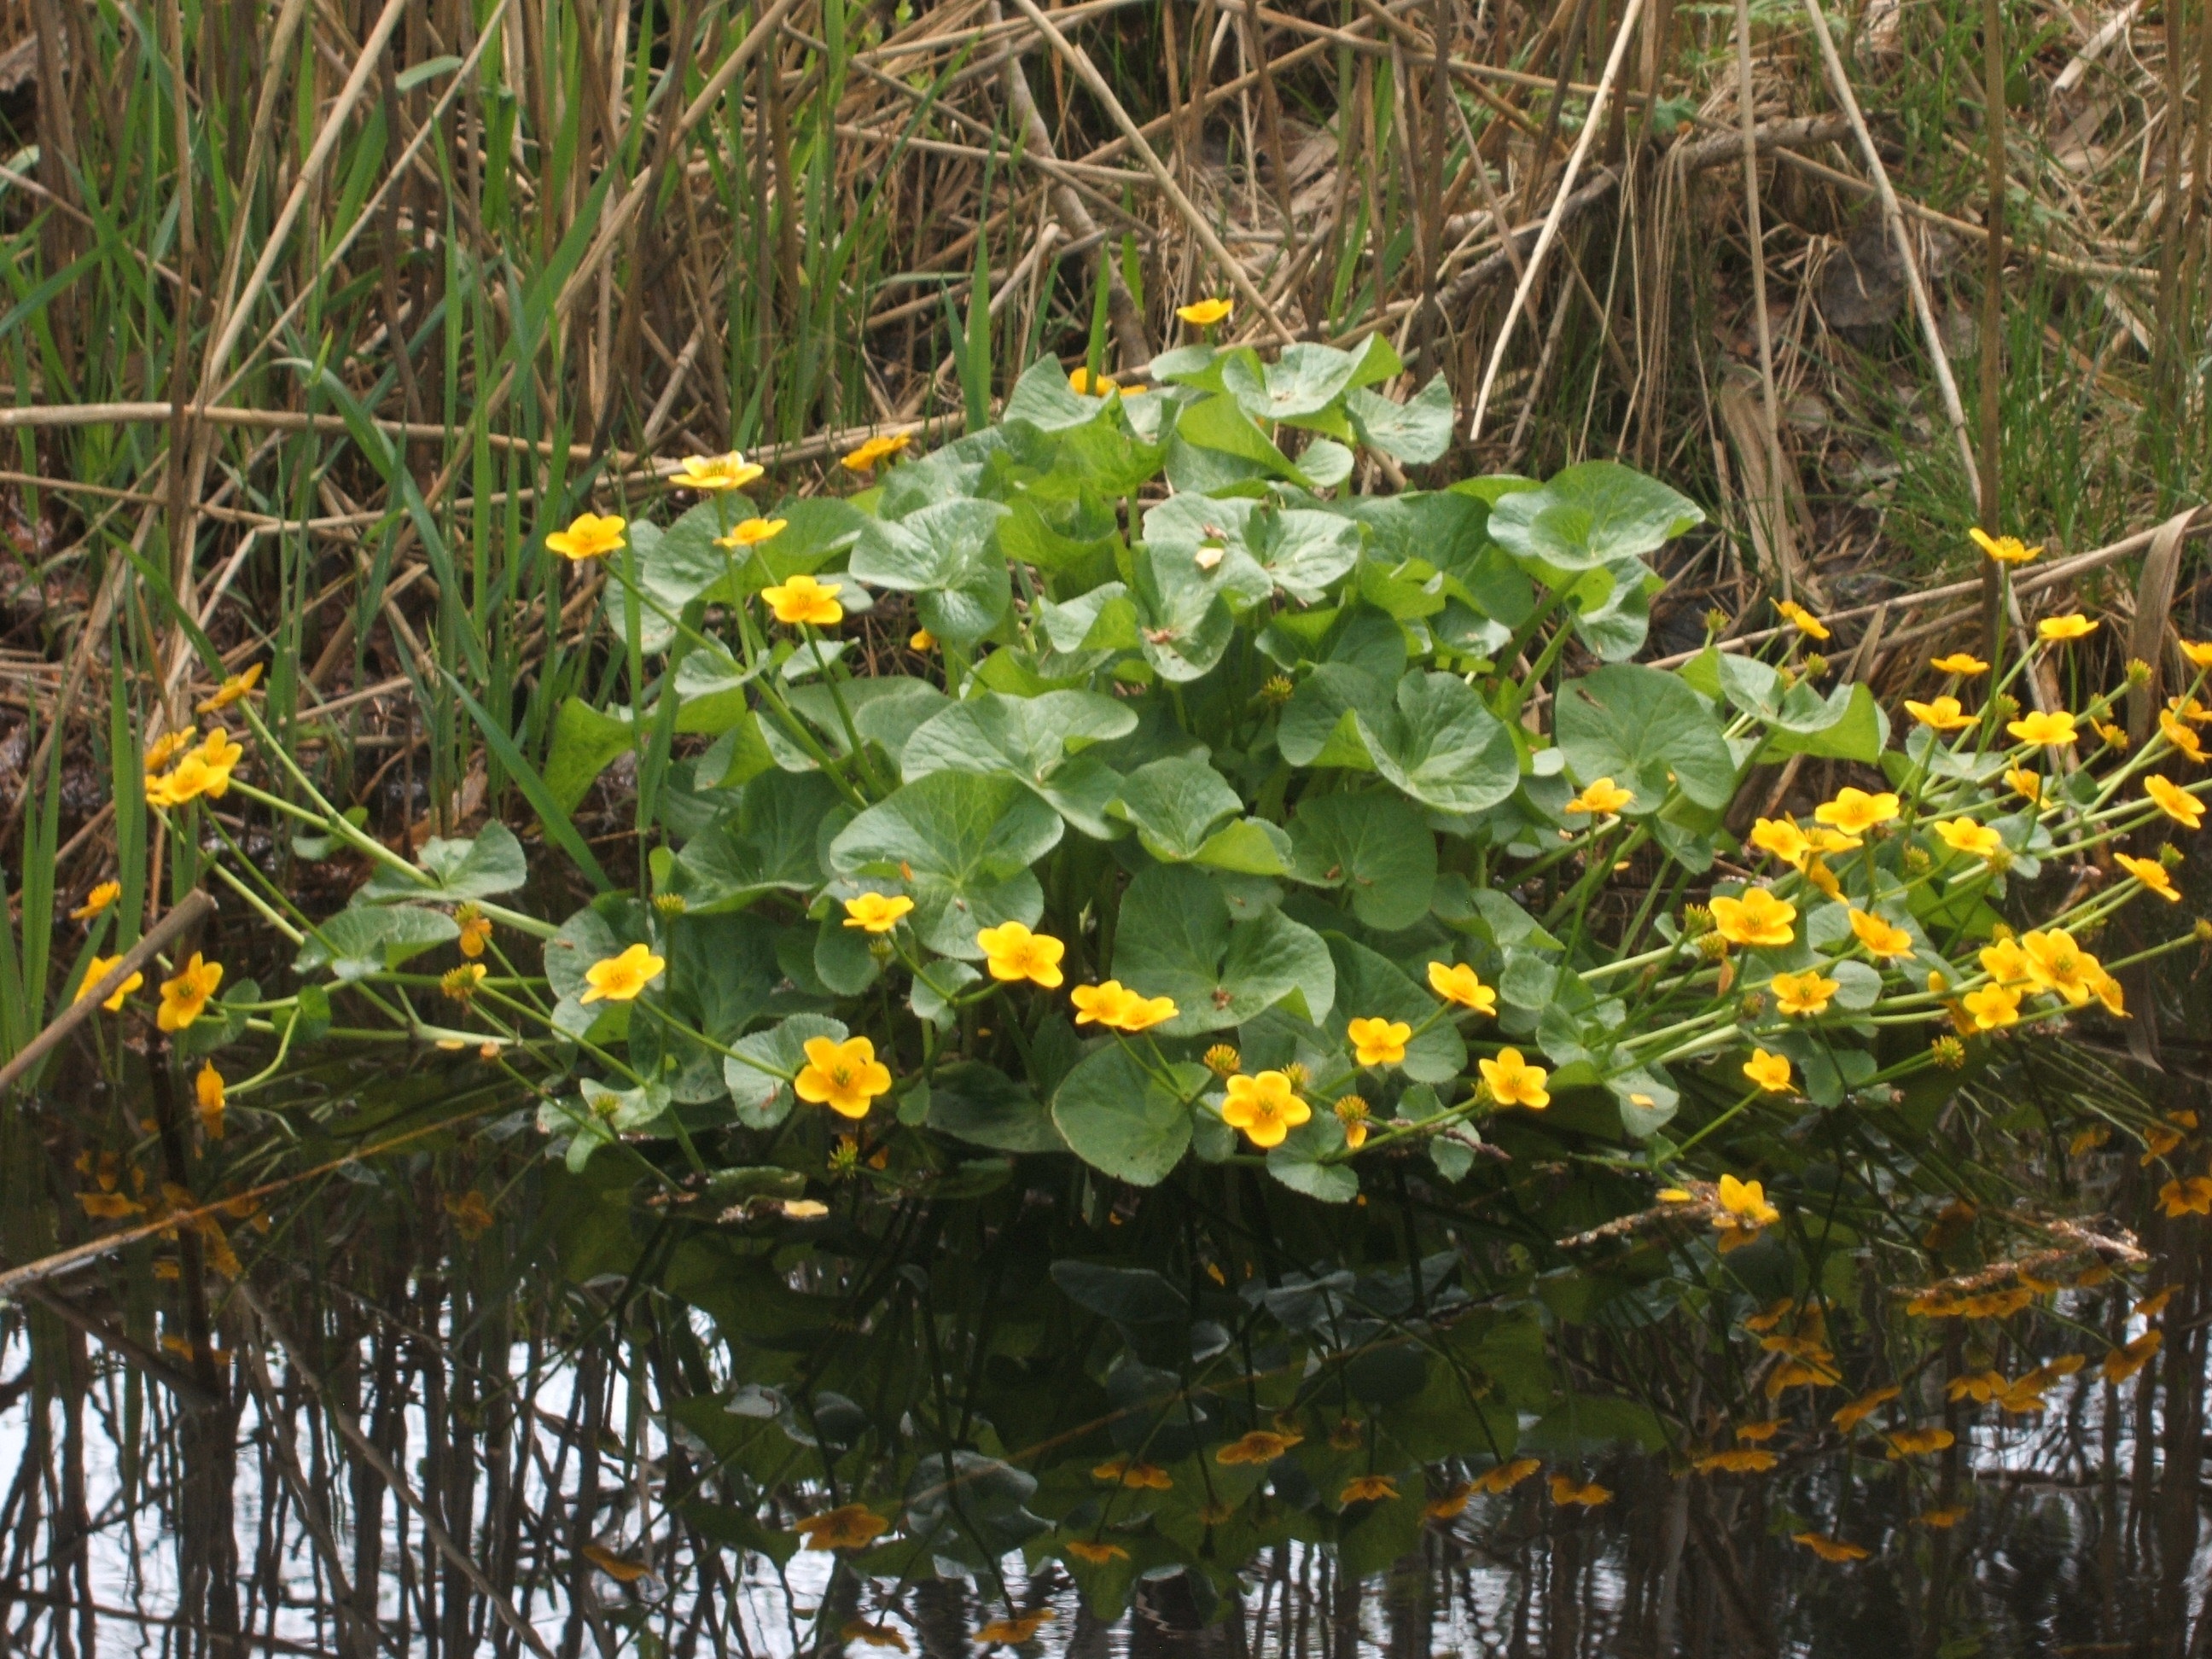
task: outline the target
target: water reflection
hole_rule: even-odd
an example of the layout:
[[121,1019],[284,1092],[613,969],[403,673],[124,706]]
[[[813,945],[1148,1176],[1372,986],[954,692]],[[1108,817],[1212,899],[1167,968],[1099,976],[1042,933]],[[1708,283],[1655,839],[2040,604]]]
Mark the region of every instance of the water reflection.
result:
[[[2028,1337],[2167,1332],[2173,1359],[2120,1379],[2063,1364],[2032,1412],[1944,1386],[1984,1358],[2017,1372],[2056,1360],[1968,1320],[1935,1334],[1799,1287],[1786,1312],[1724,1278],[1701,1310],[1661,1273],[1599,1302],[1547,1288],[1506,1249],[1409,1195],[1401,1214],[1275,1214],[1259,1233],[1227,1191],[1212,1211],[1162,1192],[1137,1203],[1012,1182],[956,1208],[848,1192],[820,1222],[647,1202],[626,1178],[519,1170],[483,1237],[457,1250],[406,1217],[477,1217],[428,1158],[325,1202],[325,1224],[207,1281],[214,1352],[182,1352],[161,1310],[176,1243],[140,1244],[4,1313],[5,1605],[11,1651],[358,1655],[2195,1655],[2203,1645],[2199,1335],[2108,1273],[2048,1297]],[[1751,1343],[1744,1321],[1802,1339],[1814,1306],[1837,1385],[1770,1388],[1793,1353]],[[1848,1437],[1835,1410],[1912,1342],[1925,1354]],[[1889,1456],[1904,1422],[1956,1427],[1948,1449]]]

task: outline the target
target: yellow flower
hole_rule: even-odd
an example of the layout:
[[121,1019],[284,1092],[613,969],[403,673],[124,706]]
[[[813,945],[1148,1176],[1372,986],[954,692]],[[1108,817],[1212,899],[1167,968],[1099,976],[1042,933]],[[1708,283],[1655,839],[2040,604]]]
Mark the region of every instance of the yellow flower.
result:
[[1381,1475],[1369,1474],[1355,1477],[1346,1485],[1340,1494],[1340,1506],[1346,1506],[1359,1502],[1376,1502],[1394,1499],[1400,1496],[1392,1478]]
[[993,979],[1003,981],[1030,981],[1047,989],[1057,988],[1064,981],[1059,964],[1065,952],[1064,943],[1050,936],[1033,933],[1025,925],[1011,920],[1000,926],[979,930],[975,943],[985,952],[987,967]]
[[1118,1484],[1129,1489],[1172,1490],[1173,1480],[1166,1470],[1156,1465],[1127,1457],[1115,1457],[1093,1468],[1093,1479]]
[[1814,849],[1812,841],[1794,820],[1761,817],[1755,821],[1749,839],[1753,845],[1790,865],[1801,869]]
[[1907,699],[1904,707],[1922,724],[1937,731],[1950,731],[1972,727],[1978,723],[1978,716],[1964,712],[1956,696],[1943,695],[1927,703]]
[[908,643],[910,649],[917,653],[927,653],[936,648],[939,641],[927,629],[917,629],[909,637]]
[[2212,723],[2212,708],[2209,708],[2196,697],[2178,696],[2168,700],[2167,709],[2179,718],[2196,725]]
[[2104,971],[2095,957],[2081,948],[2065,929],[2032,930],[2020,937],[2029,977],[2039,988],[2062,995],[2072,1006],[2083,1006],[2095,992],[2096,981]]
[[890,896],[868,891],[843,902],[847,915],[843,927],[860,929],[872,934],[887,933],[894,928],[900,919],[915,908],[913,899],[905,896]]
[[189,726],[164,734],[148,747],[143,758],[143,767],[149,773],[157,771],[184,750],[198,742],[199,735],[196,726]]
[[1540,1460],[1532,1457],[1524,1457],[1498,1464],[1474,1479],[1473,1485],[1476,1491],[1490,1495],[1499,1494],[1510,1490],[1540,1470]]
[[1719,1208],[1712,1218],[1712,1225],[1722,1230],[1747,1230],[1755,1231],[1779,1220],[1779,1212],[1765,1200],[1761,1181],[1742,1182],[1730,1173],[1721,1176],[1717,1191]]
[[912,441],[913,433],[903,432],[896,434],[872,436],[842,458],[842,465],[856,474],[871,471],[881,462],[903,451]]
[[2000,984],[2015,985],[2030,983],[2031,973],[2026,955],[2018,942],[2009,936],[2003,936],[1978,951],[1978,958],[1984,971]]
[[1555,1474],[1550,1482],[1550,1496],[1555,1506],[1600,1507],[1610,1502],[1613,1495],[1611,1490],[1594,1482],[1582,1483],[1567,1474]]
[[1968,855],[1987,859],[2002,850],[2003,844],[2002,834],[1993,828],[1964,817],[1936,821],[1933,827],[1939,836],[1952,850]]
[[81,906],[69,913],[71,920],[88,921],[100,915],[120,896],[122,890],[119,881],[111,879],[96,884],[88,894],[84,902]]
[[1233,313],[1233,302],[1227,298],[1212,297],[1178,307],[1175,314],[1185,323],[1195,327],[1209,327],[1225,320]]
[[1992,985],[1968,993],[1960,999],[1960,1005],[1976,1030],[1991,1030],[2017,1024],[2021,993],[2008,986]]
[[2201,1175],[2168,1182],[2160,1190],[2158,1196],[2164,1213],[2170,1218],[2188,1214],[2212,1215],[2212,1176]]
[[1402,1063],[1412,1032],[1410,1024],[1381,1018],[1355,1018],[1348,1022],[1347,1036],[1354,1047],[1357,1063],[1362,1066],[1389,1066]]
[[1021,1616],[991,1620],[977,1631],[974,1638],[979,1645],[1020,1645],[1033,1640],[1043,1625],[1054,1616],[1051,1609],[1041,1609]]
[[818,584],[812,576],[799,573],[781,585],[763,587],[761,597],[769,604],[777,622],[790,626],[809,624],[819,627],[834,626],[842,621],[845,613],[835,597],[842,586],[838,583]]
[[[80,1001],[88,995],[100,981],[122,958],[119,954],[105,957],[95,955],[91,957],[74,1000]],[[133,971],[101,1004],[108,1012],[120,1012],[126,996],[143,987],[144,980],[143,971]]]
[[1776,975],[1771,983],[1779,1012],[1786,1016],[1817,1016],[1824,1012],[1840,986],[1838,981],[1825,977],[1814,970]]
[[470,1001],[487,975],[487,969],[482,963],[471,962],[453,968],[441,976],[440,988],[442,994],[451,1000],[465,1005]]
[[775,538],[787,527],[787,520],[752,517],[741,521],[726,535],[715,538],[715,544],[731,550],[748,549],[757,546]]
[[872,1099],[888,1091],[892,1082],[888,1068],[877,1060],[872,1042],[865,1036],[851,1036],[842,1042],[823,1036],[808,1039],[803,1046],[807,1062],[798,1073],[794,1085],[799,1098],[810,1103],[824,1104],[840,1115],[856,1120],[867,1116]]
[[1978,527],[1971,527],[1968,533],[1976,544],[1991,559],[2002,563],[2022,563],[2033,560],[2043,550],[2041,546],[2028,548],[2018,538],[2008,535],[1993,538]]
[[493,931],[492,921],[474,903],[464,903],[454,911],[454,918],[460,930],[458,944],[461,953],[465,958],[474,959],[483,956]]
[[1887,1455],[1893,1461],[1912,1456],[1923,1455],[1946,1449],[1955,1443],[1955,1436],[1952,1431],[1939,1426],[1902,1430],[1892,1432],[1884,1437],[1888,1447]]
[[1831,630],[1814,615],[1793,600],[1776,601],[1776,610],[1802,634],[1820,641],[1827,641],[1831,636]]
[[1545,1068],[1528,1063],[1516,1048],[1506,1047],[1494,1058],[1478,1060],[1479,1071],[1494,1101],[1501,1107],[1521,1106],[1535,1111],[1548,1108],[1551,1097],[1545,1085],[1548,1075]]
[[1255,1146],[1269,1149],[1282,1143],[1289,1131],[1310,1119],[1311,1109],[1296,1096],[1290,1079],[1281,1071],[1266,1070],[1255,1076],[1236,1075],[1226,1080],[1227,1098],[1222,1109],[1222,1120],[1232,1127],[1243,1131]]
[[1872,793],[1848,786],[1839,791],[1835,798],[1815,809],[1815,821],[1851,836],[1862,836],[1875,828],[1899,818],[1901,810],[1899,798],[1892,792]]
[[663,974],[667,963],[643,944],[633,944],[616,957],[596,962],[586,969],[585,976],[589,988],[578,1000],[586,1004],[600,1000],[629,1001],[636,999],[651,981]]
[[454,1218],[457,1231],[464,1241],[472,1242],[490,1230],[495,1222],[495,1212],[482,1194],[471,1188],[456,1200],[448,1197],[444,1203],[445,1211]]
[[1930,665],[1941,672],[1964,677],[1974,677],[1988,672],[1990,664],[1968,653],[1961,652],[1930,659]]
[[1764,1048],[1752,1048],[1752,1057],[1743,1062],[1743,1074],[1771,1095],[1787,1095],[1790,1091],[1790,1058],[1785,1055],[1771,1055]]
[[2169,712],[2160,711],[2159,717],[2160,732],[2172,747],[2195,763],[2203,764],[2208,757],[2197,731]]
[[1455,1005],[1477,1012],[1495,1016],[1497,1007],[1497,991],[1492,988],[1484,985],[1472,966],[1431,961],[1428,966],[1428,982],[1437,995]]
[[2185,657],[2192,665],[2200,669],[2212,668],[2212,641],[2199,642],[2183,638],[2178,641],[2179,647]]
[[2039,774],[2024,768],[2015,766],[2007,769],[2003,775],[2008,787],[2032,804],[2040,804],[2042,793],[2042,782]]
[[1567,814],[1610,815],[1618,813],[1634,799],[1633,792],[1615,784],[1611,777],[1601,777],[1593,781],[1578,794],[1566,803],[1563,810]]
[[1832,1420],[1840,1431],[1847,1433],[1885,1404],[1900,1396],[1901,1389],[1898,1385],[1889,1385],[1872,1389],[1832,1413]]
[[1133,1034],[1176,1018],[1178,1011],[1172,1000],[1164,996],[1149,999],[1111,979],[1096,986],[1078,987],[1071,992],[1071,1002],[1077,1010],[1076,1024],[1094,1023]]
[[1068,381],[1070,388],[1078,394],[1103,397],[1119,390],[1118,384],[1111,378],[1102,374],[1094,376],[1085,367],[1079,367],[1069,374]]
[[1332,1105],[1332,1112],[1342,1126],[1347,1147],[1354,1152],[1364,1146],[1370,1132],[1370,1109],[1362,1097],[1355,1094],[1341,1097]]
[[227,678],[213,695],[196,706],[196,711],[202,714],[212,713],[230,706],[248,696],[258,684],[264,671],[264,665],[257,661],[240,674]]
[[1992,1370],[1952,1377],[1946,1386],[1946,1399],[1954,1403],[1969,1400],[1977,1404],[1987,1404],[1996,1400],[2010,1388],[2009,1381],[2000,1372]]
[[1790,944],[1797,912],[1794,904],[1778,899],[1765,887],[1748,888],[1740,897],[1716,896],[1710,902],[1716,928],[1728,943],[1745,946],[1779,947]]
[[2090,725],[2097,736],[2117,753],[2124,754],[2130,750],[2130,743],[2126,731],[2117,724],[2101,720],[2093,720]]
[[196,951],[174,976],[162,982],[156,1024],[161,1030],[172,1033],[184,1030],[194,1024],[221,983],[225,972],[222,964],[205,963],[201,953]]
[[2167,815],[2191,830],[2200,829],[2203,819],[2203,805],[2197,797],[2160,774],[2150,774],[2144,778],[2145,794]]
[[1217,1449],[1214,1461],[1224,1466],[1266,1464],[1273,1462],[1302,1442],[1302,1436],[1255,1430]]
[[587,511],[575,517],[566,530],[550,532],[545,538],[546,548],[575,562],[603,556],[623,546],[626,521],[623,517],[598,515]]
[[1778,1458],[1775,1453],[1757,1448],[1730,1448],[1693,1459],[1691,1467],[1697,1473],[1757,1474],[1769,1472],[1778,1465]]
[[742,489],[764,475],[763,466],[746,461],[740,452],[733,451],[718,457],[695,455],[686,457],[676,472],[667,479],[672,485],[702,493],[718,493]]
[[838,1633],[845,1641],[856,1641],[867,1647],[891,1649],[902,1653],[910,1652],[910,1644],[902,1632],[885,1625],[870,1623],[863,1618],[856,1617],[847,1621]]
[[1424,1508],[1424,1518],[1436,1522],[1449,1522],[1462,1514],[1475,1489],[1472,1482],[1459,1482],[1428,1502]]
[[2116,861],[2146,888],[2170,902],[2179,902],[2181,896],[2166,868],[2157,860],[2139,858],[2125,854],[2115,854]]
[[1947,1530],[1954,1527],[1971,1511],[1966,1505],[1954,1505],[1928,1510],[1918,1517],[1918,1523],[1935,1529]]
[[2109,1351],[2100,1368],[2100,1374],[2106,1381],[2116,1383],[2128,1380],[2136,1374],[2162,1346],[2163,1333],[2154,1328],[2144,1332],[2124,1346]]
[[2038,638],[2046,643],[2063,642],[2080,639],[2094,632],[2100,624],[2079,613],[2043,618],[2038,624]]
[[1115,1559],[1128,1559],[1128,1552],[1121,1546],[1093,1540],[1070,1540],[1065,1544],[1066,1553],[1091,1565],[1103,1565]]
[[1820,1559],[1829,1563],[1845,1563],[1867,1559],[1869,1552],[1862,1546],[1808,1531],[1791,1534],[1791,1540],[1813,1552]]
[[203,1069],[195,1078],[195,1093],[198,1113],[205,1133],[211,1140],[222,1138],[227,1091],[224,1079],[210,1060],[204,1062]]
[[2048,713],[2033,711],[2007,723],[2005,730],[2020,743],[2046,746],[2069,745],[2076,742],[2078,735],[2075,716],[2069,711],[2060,710]]
[[793,1529],[805,1538],[807,1550],[829,1551],[864,1547],[888,1528],[888,1522],[864,1506],[856,1504],[845,1505],[800,1520]]
[[1882,918],[1853,908],[1848,915],[1852,930],[1861,944],[1871,955],[1886,959],[1911,954],[1914,947],[1909,933]]

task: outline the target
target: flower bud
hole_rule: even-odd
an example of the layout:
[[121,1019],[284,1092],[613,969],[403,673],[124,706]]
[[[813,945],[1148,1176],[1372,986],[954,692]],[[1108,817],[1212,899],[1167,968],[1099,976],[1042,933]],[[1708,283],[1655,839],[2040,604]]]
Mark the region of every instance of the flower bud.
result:
[[1802,660],[1803,674],[1808,678],[1819,678],[1826,675],[1831,666],[1829,660],[1825,655],[1817,653],[1807,656]]
[[1741,1000],[1740,1006],[1740,1018],[1746,1023],[1755,1023],[1763,1017],[1766,1005],[1766,1000],[1763,993],[1753,992],[1746,994]]
[[652,902],[655,910],[663,917],[672,918],[684,915],[688,908],[687,902],[682,894],[664,892],[654,895]]
[[1729,624],[1730,619],[1727,612],[1717,606],[1707,610],[1704,616],[1704,624],[1709,638],[1717,637],[1724,632]]
[[1963,1044],[1956,1036],[1947,1035],[1936,1037],[1930,1047],[1934,1063],[1941,1068],[1948,1071],[1958,1071],[1966,1062],[1966,1051]]
[[1717,962],[1726,959],[1729,946],[1726,939],[1717,933],[1708,932],[1697,936],[1694,942],[1700,956],[1705,962]]
[[1208,1070],[1218,1077],[1226,1078],[1237,1072],[1241,1066],[1241,1057],[1237,1049],[1231,1045],[1224,1043],[1212,1046],[1204,1054],[1203,1061]]
[[1916,844],[1906,848],[1902,855],[1901,862],[1907,872],[1916,874],[1923,873],[1929,867],[1931,861],[1930,855],[1925,848]]
[[2140,688],[2148,684],[2152,674],[2150,665],[2140,659],[2130,658],[2126,665],[2125,672],[2127,682],[2130,688]]
[[1682,931],[1686,938],[1695,939],[1711,933],[1715,925],[1712,913],[1709,907],[1700,904],[1691,904],[1685,908],[1682,921]]
[[1271,704],[1279,706],[1288,702],[1293,694],[1295,688],[1292,682],[1285,676],[1278,674],[1270,677],[1261,684],[1261,694],[1262,699]]
[[2185,855],[2172,842],[2161,842],[2156,855],[2160,864],[2168,868],[2177,867],[2183,860]]

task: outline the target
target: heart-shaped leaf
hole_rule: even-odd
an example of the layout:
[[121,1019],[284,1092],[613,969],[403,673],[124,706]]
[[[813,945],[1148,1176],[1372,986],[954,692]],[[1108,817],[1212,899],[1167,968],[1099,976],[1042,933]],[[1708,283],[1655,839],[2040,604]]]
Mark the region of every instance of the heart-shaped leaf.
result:
[[703,915],[740,909],[769,891],[812,891],[823,879],[817,853],[818,834],[825,818],[845,809],[834,787],[819,773],[796,775],[778,770],[763,773],[744,785],[737,805],[690,842],[675,858],[665,890],[684,899],[688,912]]
[[424,845],[417,860],[430,883],[422,884],[380,865],[362,891],[363,898],[378,901],[411,900],[456,902],[520,889],[528,878],[527,863],[520,842],[505,824],[493,821],[471,839],[430,838]]
[[1563,686],[1558,700],[1554,732],[1569,768],[1582,784],[1608,776],[1635,797],[1623,811],[1632,817],[1655,813],[1676,784],[1688,800],[1713,810],[1726,806],[1735,788],[1736,767],[1721,729],[1703,700],[1676,676],[1638,665],[1613,665]]
[[1399,682],[1392,709],[1380,717],[1354,710],[1359,732],[1376,770],[1414,800],[1440,811],[1459,813],[1477,812],[1509,797],[1519,783],[1518,757],[1510,732],[1455,674],[1411,673]]
[[1291,830],[1296,878],[1315,885],[1345,889],[1359,921],[1381,932],[1395,932],[1412,926],[1429,911],[1437,870],[1435,838],[1419,811],[1396,794],[1366,792],[1310,797],[1301,803]]
[[1098,761],[1070,751],[1124,736],[1136,728],[1137,717],[1126,703],[1079,690],[1055,690],[1021,698],[993,692],[945,707],[916,730],[903,747],[902,775],[910,781],[939,771],[1016,776],[1076,827],[1097,839],[1109,839],[1121,831],[1104,817],[1105,805],[1121,785],[1118,775]]
[[1114,975],[1148,995],[1167,995],[1177,1004],[1178,1016],[1158,1028],[1168,1036],[1188,1036],[1240,1024],[1296,991],[1302,995],[1310,1017],[1324,1015],[1335,995],[1334,970],[1321,936],[1271,908],[1246,921],[1232,922],[1229,907],[1215,882],[1188,866],[1169,865],[1146,871],[1135,878],[1124,896],[1115,933]]
[[974,643],[997,625],[1011,602],[1011,585],[1006,561],[997,547],[994,532],[1008,509],[1002,503],[970,498],[942,501],[917,509],[895,522],[871,520],[860,534],[851,559],[852,574],[864,582],[914,593],[922,625],[943,639],[963,646]]
[[1184,1061],[1170,1068],[1174,1090],[1138,1060],[1126,1043],[1116,1041],[1104,1045],[1081,1061],[1060,1085],[1053,1099],[1052,1120],[1070,1148],[1084,1161],[1112,1177],[1139,1186],[1157,1185],[1180,1163],[1192,1136],[1192,1112],[1189,1104],[1212,1079],[1204,1067]]
[[1613,461],[1592,461],[1567,468],[1538,489],[1506,494],[1492,507],[1489,534],[1514,555],[1557,573],[1579,573],[1617,558],[1645,556],[1704,520],[1703,511],[1679,492]]
[[1064,832],[1061,817],[1017,779],[1005,775],[979,777],[939,771],[907,784],[843,827],[830,847],[830,865],[840,873],[901,880],[916,902],[914,923],[925,945],[939,954],[975,960],[984,954],[975,941],[977,930],[1012,920],[1033,926],[1042,914],[1042,892],[1030,866],[1054,848]]

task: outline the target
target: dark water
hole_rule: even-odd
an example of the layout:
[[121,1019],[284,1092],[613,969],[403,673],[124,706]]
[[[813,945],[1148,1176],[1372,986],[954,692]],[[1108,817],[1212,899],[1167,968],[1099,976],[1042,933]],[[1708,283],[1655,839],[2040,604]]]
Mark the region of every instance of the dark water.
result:
[[[608,1163],[577,1179],[505,1151],[495,1130],[351,1167],[226,1228],[238,1276],[205,1269],[204,1309],[179,1296],[180,1243],[156,1237],[27,1291],[0,1315],[0,1599],[10,1653],[734,1655],[978,1651],[993,1620],[1027,1653],[1261,1655],[2193,1655],[2205,1651],[2198,1249],[2056,1293],[2005,1319],[1914,1320],[1870,1270],[1784,1290],[1784,1335],[1817,1301],[1837,1384],[1768,1389],[1784,1360],[1741,1322],[1773,1310],[1756,1260],[1689,1272],[1543,1273],[1415,1182],[1394,1205],[1256,1216],[1251,1187],[1095,1192],[1048,1162],[966,1172],[975,1193],[927,1197],[854,1176],[821,1219],[674,1214]],[[2049,1386],[2039,1413],[1948,1398],[1947,1378],[2054,1358],[2065,1345],[2092,1358]],[[798,1522],[856,1501],[889,1523],[864,1552],[799,1549]],[[1895,1376],[1901,1392],[1849,1437],[1832,1421],[1862,1376]],[[1908,1422],[1956,1431],[1948,1451],[1893,1459],[1874,1431]],[[2156,1327],[2161,1353],[2116,1384],[2094,1357]],[[1504,1455],[1543,1466],[1509,1491],[1452,1500]],[[1771,1453],[1768,1470],[1688,1472],[1693,1457],[1732,1448]],[[1297,1440],[1272,1461],[1224,1462],[1222,1449],[1255,1431]],[[2178,1259],[2191,1273],[2165,1307],[2139,1314],[2142,1291]],[[1825,1560],[1800,1535],[1835,1541],[1852,1559]],[[1346,1502],[1368,1474],[1392,1492]]]

